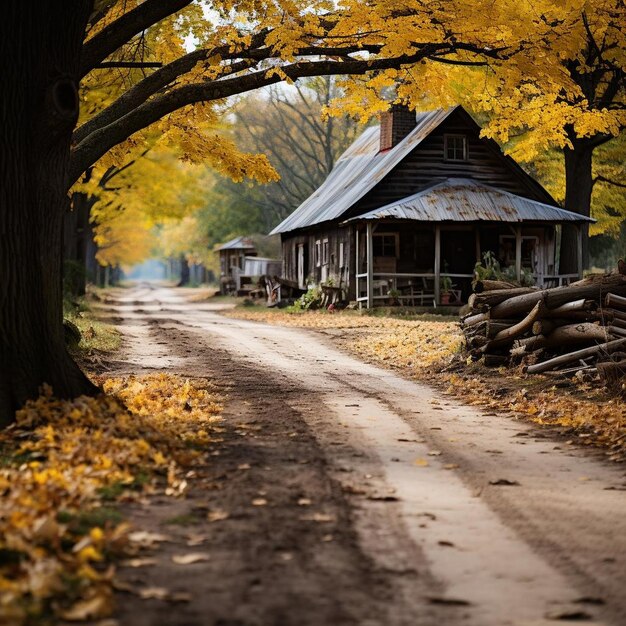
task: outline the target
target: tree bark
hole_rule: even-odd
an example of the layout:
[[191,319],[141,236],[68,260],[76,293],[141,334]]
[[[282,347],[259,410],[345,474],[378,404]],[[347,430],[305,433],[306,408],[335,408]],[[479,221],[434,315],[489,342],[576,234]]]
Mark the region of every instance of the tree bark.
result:
[[[566,189],[565,198],[565,209],[569,211],[589,217],[590,215],[593,184],[592,165],[593,146],[588,140],[571,138],[573,148],[564,147]],[[570,224],[564,224],[562,230],[559,271],[564,274],[577,273],[577,227]],[[588,225],[583,225],[583,268],[587,268],[589,264],[588,239]]]
[[0,104],[2,124],[0,144],[0,167],[2,182],[0,189],[0,285],[0,426],[13,421],[15,411],[27,400],[37,396],[43,383],[50,384],[57,396],[70,397],[97,391],[68,355],[65,347],[62,314],[62,239],[63,217],[67,205],[66,186],[71,134],[78,116],[77,76],[85,25],[93,3],[85,0],[62,4],[53,0],[8,0],[3,6],[3,18],[0,22],[0,39],[3,83]]

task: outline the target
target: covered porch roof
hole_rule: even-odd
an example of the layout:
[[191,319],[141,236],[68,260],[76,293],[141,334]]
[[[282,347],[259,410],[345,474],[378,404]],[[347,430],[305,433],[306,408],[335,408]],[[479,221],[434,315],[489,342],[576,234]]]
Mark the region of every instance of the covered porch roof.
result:
[[438,222],[472,222],[481,221],[519,223],[521,222],[580,223],[596,221],[591,218],[556,207],[500,190],[472,179],[460,178],[450,178],[434,184],[413,195],[346,221],[393,219]]

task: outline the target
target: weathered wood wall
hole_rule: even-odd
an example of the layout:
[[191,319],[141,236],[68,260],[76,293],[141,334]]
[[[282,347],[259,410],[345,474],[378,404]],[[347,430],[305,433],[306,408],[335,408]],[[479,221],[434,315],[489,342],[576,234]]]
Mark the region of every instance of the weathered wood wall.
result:
[[[298,282],[298,269],[297,262],[299,245],[304,245],[304,274],[305,284],[313,283],[317,284],[331,281],[336,287],[349,288],[349,275],[354,273],[354,255],[352,227],[342,227],[335,225],[312,229],[306,233],[291,235],[291,233],[282,236],[283,277],[294,282]],[[326,264],[321,257],[318,265],[316,258],[316,242],[320,242],[320,253],[322,253],[324,240],[328,240],[328,254]],[[344,244],[343,265],[340,265],[340,244]]]
[[[551,202],[549,196],[538,186],[520,174],[515,164],[509,159],[503,156],[494,142],[479,137],[475,126],[462,112],[456,111],[428,137],[391,172],[344,215],[343,219],[356,216],[411,195],[432,183],[451,177],[472,178],[500,189],[543,202]],[[466,135],[468,139],[468,158],[464,161],[446,161],[444,154],[444,138],[446,134]]]

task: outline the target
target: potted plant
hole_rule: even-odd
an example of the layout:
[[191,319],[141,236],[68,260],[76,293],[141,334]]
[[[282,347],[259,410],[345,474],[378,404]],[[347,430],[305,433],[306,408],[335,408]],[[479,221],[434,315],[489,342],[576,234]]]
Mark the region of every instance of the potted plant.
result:
[[448,276],[440,276],[440,302],[442,305],[446,305],[450,303],[451,290],[453,286],[452,279]]
[[401,292],[397,289],[391,288],[393,289],[389,289],[387,294],[389,298],[389,303],[391,306],[395,306],[400,304],[400,302],[399,298],[401,294]]

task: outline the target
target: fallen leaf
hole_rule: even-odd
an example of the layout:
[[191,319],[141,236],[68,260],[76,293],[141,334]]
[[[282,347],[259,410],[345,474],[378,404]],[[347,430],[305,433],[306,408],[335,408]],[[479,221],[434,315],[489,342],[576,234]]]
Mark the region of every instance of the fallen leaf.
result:
[[436,596],[428,597],[428,601],[432,604],[442,605],[459,606],[469,606],[472,604],[469,601],[457,598],[452,598]]
[[169,591],[167,588],[159,587],[147,587],[140,590],[138,594],[140,598],[145,599],[154,599],[163,600],[167,599],[169,595]]
[[133,558],[121,562],[121,566],[128,567],[137,568],[142,567],[156,565],[158,561],[153,558]]
[[171,560],[175,563],[181,565],[188,565],[200,562],[208,561],[210,557],[209,553],[203,552],[198,552],[196,553],[191,553],[180,555],[173,555]]
[[207,513],[207,520],[210,522],[215,522],[225,520],[229,518],[229,513],[226,511],[218,509]]
[[500,486],[519,486],[520,484],[519,482],[501,478],[502,479],[493,480],[489,481],[490,486],[491,485]]
[[170,541],[169,537],[160,533],[156,533],[147,531],[136,531],[129,533],[128,538],[131,542],[139,544],[143,546],[149,547],[156,543]]
[[111,608],[110,603],[110,596],[101,594],[85,600],[81,600],[76,603],[69,609],[61,613],[61,617],[68,621],[83,621],[94,618],[103,617],[110,613]]
[[264,498],[256,498],[252,500],[252,505],[255,506],[263,506],[267,505],[268,501]]
[[298,503],[299,506],[308,506],[312,504],[312,501],[308,498],[300,498],[297,503]]
[[449,464],[445,464],[443,467],[443,469],[448,470],[450,470],[458,468],[460,466],[457,464],[451,463]]
[[428,456],[439,456],[443,453],[441,451],[433,450],[428,452]]
[[209,538],[205,535],[197,534],[190,534],[186,543],[187,546],[192,547],[197,546],[202,544]]
[[312,521],[322,523],[332,522],[336,519],[334,515],[316,512],[310,515],[300,517],[300,519],[304,521]]
[[426,467],[430,464],[429,463],[426,459],[424,459],[419,458],[414,461],[414,465],[418,466],[419,467]]

